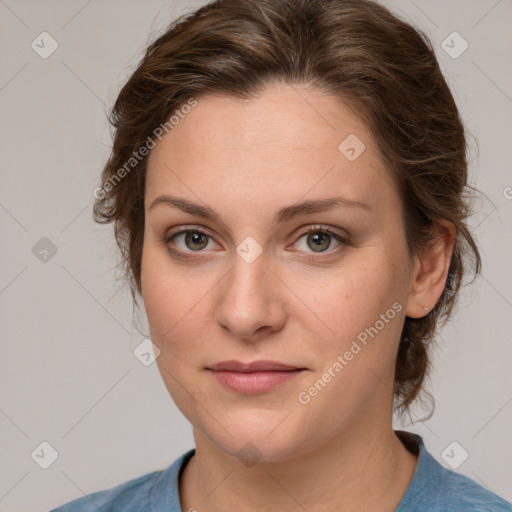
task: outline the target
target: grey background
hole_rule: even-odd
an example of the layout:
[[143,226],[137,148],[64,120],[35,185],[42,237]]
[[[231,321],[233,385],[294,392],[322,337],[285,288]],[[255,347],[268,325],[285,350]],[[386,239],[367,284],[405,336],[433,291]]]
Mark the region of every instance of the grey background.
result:
[[[28,1],[0,0],[0,29],[2,65],[0,71],[1,158],[0,225],[2,234],[0,272],[0,512],[43,511],[96,490],[106,489],[147,472],[167,467],[173,460],[194,445],[190,426],[173,404],[154,365],[145,367],[131,352],[144,337],[132,327],[133,310],[129,294],[116,279],[116,253],[111,228],[97,225],[91,220],[92,194],[109,153],[110,130],[105,117],[119,90],[141,56],[144,46],[176,16],[203,3],[179,1]],[[455,440],[470,454],[458,470],[512,501],[512,482],[511,288],[512,178],[511,173],[512,47],[511,0],[453,0],[425,1],[397,0],[385,3],[429,34],[470,133],[472,182],[488,196],[477,203],[472,221],[484,260],[482,278],[464,291],[455,318],[440,332],[430,387],[437,401],[434,417],[425,423],[395,425],[422,434],[429,450],[446,467],[441,453]],[[42,59],[30,46],[43,30],[49,32],[60,46],[48,59]],[[58,459],[47,469],[40,468],[30,454],[45,440],[58,451]],[[440,45],[455,30],[469,43],[469,48],[455,60]],[[44,263],[33,253],[33,247],[45,236],[58,248]]]

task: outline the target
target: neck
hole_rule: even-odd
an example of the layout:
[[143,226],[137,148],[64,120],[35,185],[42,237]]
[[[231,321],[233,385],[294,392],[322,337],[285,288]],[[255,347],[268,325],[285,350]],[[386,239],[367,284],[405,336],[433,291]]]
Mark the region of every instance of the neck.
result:
[[196,510],[202,512],[219,512],[227,510],[236,510],[240,512],[276,510],[285,511],[307,510],[311,512],[339,511],[342,503],[344,512],[374,511],[391,512],[397,508],[410,483],[416,467],[417,457],[407,450],[394,433],[389,421],[389,428],[383,428],[382,423],[366,421],[363,425],[371,425],[363,431],[358,425],[344,431],[329,442],[305,454],[279,462],[259,462],[251,467],[245,467],[237,458],[226,453],[195,429],[196,452],[185,468],[180,480],[180,497],[183,510]]

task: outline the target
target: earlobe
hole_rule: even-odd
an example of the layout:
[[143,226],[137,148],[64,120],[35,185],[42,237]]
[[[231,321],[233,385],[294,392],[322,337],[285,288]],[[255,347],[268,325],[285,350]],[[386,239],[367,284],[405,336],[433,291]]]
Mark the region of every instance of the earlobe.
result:
[[435,242],[426,248],[417,256],[414,272],[411,281],[412,287],[408,297],[406,308],[406,316],[413,318],[421,318],[434,308],[445,287],[455,243],[455,228],[451,222],[443,219],[438,220],[434,228],[435,232]]

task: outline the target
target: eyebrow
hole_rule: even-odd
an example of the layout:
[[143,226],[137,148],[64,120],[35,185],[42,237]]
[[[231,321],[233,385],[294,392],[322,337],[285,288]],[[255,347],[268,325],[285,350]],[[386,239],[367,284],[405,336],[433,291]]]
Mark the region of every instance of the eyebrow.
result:
[[[273,221],[273,225],[288,221],[297,216],[312,214],[320,212],[337,207],[356,208],[368,211],[372,210],[368,204],[358,201],[352,201],[340,196],[329,198],[305,201],[282,208],[275,213]],[[160,204],[175,207],[187,213],[201,217],[201,218],[213,220],[225,225],[220,215],[213,209],[207,206],[200,205],[185,199],[169,195],[161,195],[154,199],[148,209],[148,211]]]

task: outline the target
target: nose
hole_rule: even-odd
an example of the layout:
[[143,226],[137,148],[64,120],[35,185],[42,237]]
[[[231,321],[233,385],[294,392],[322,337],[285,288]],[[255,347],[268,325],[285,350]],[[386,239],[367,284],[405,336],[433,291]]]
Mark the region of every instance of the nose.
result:
[[221,282],[216,290],[217,296],[216,320],[219,326],[228,331],[236,339],[248,342],[262,341],[284,328],[287,314],[285,304],[286,288],[275,271],[269,265],[264,252],[255,261],[248,263],[237,254],[234,259],[231,270]]

